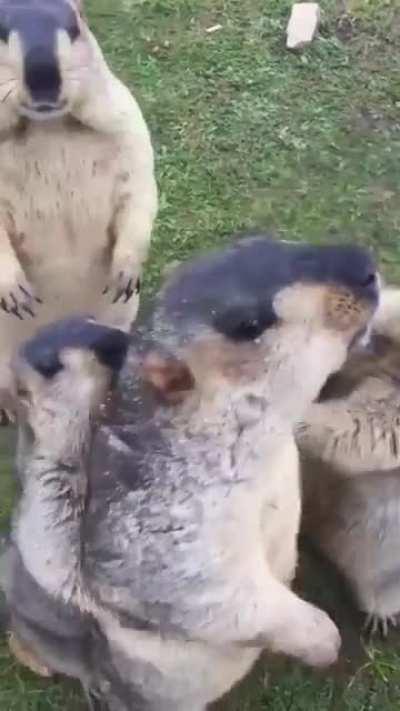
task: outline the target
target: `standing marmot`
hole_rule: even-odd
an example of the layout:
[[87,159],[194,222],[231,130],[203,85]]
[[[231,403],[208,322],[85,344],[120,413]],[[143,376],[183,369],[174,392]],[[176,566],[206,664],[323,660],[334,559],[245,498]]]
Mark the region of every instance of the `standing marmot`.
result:
[[367,352],[353,354],[339,373],[331,377],[321,394],[318,402],[312,405],[298,432],[297,440],[301,450],[304,491],[304,531],[344,574],[362,611],[366,613],[368,622],[374,632],[380,624],[384,633],[400,612],[400,318],[400,290],[385,289],[382,293],[380,306],[374,319],[371,340]]
[[89,312],[106,323],[128,330],[136,315],[141,269],[147,254],[157,201],[152,149],[149,133],[138,105],[128,90],[111,72],[79,9],[78,0],[26,0],[23,4],[12,0],[0,0],[0,392],[6,395],[9,383],[8,365],[11,352],[40,325],[74,312]]

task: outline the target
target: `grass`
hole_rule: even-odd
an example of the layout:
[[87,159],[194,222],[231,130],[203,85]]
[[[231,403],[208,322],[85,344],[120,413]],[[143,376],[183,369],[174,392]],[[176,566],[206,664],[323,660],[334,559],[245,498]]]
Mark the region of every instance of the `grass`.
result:
[[[87,10],[93,27],[113,68],[135,91],[153,133],[160,193],[160,210],[145,281],[148,292],[156,286],[163,264],[230,239],[230,233],[257,225],[292,239],[329,240],[358,240],[376,249],[387,278],[400,281],[400,192],[398,179],[400,162],[400,9],[395,0],[322,0],[323,20],[320,37],[304,54],[290,54],[284,48],[284,33],[291,2],[287,0],[116,0],[87,0]],[[219,707],[239,711],[382,711],[400,708],[400,660],[396,635],[386,644],[369,645],[360,640],[359,620],[335,576],[307,552],[301,569],[306,595],[322,604],[339,622],[345,639],[341,663],[331,672],[318,675],[286,661],[261,662],[254,674]],[[84,708],[79,691],[67,684],[38,681],[8,658],[4,644],[0,649],[0,708],[5,711],[77,711]],[[0,486],[0,524],[6,528],[14,490],[9,473],[10,445],[5,443],[0,464],[3,474]],[[211,34],[205,30],[219,22],[223,28]]]

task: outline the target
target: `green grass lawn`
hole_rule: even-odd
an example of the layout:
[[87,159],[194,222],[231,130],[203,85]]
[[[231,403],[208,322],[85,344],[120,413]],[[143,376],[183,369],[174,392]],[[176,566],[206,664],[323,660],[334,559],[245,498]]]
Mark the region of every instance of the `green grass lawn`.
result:
[[[148,290],[154,288],[164,263],[227,240],[232,232],[257,225],[293,239],[361,241],[376,248],[388,279],[400,281],[400,11],[397,0],[325,0],[321,36],[303,55],[290,54],[284,48],[284,32],[291,2],[282,0],[87,0],[87,9],[93,27],[112,66],[135,91],[152,131],[156,153],[161,205],[145,282]],[[299,587],[328,610],[341,626],[345,643],[339,666],[328,673],[316,674],[286,661],[262,662],[246,682],[217,707],[240,711],[382,711],[400,708],[400,636],[393,635],[387,643],[368,645],[360,639],[360,621],[332,571],[307,552],[300,570]],[[20,669],[7,655],[5,644],[0,649],[0,711],[78,711],[84,707],[78,690],[66,683],[45,683]],[[14,489],[9,472],[10,446],[3,442],[0,464],[3,474],[0,486],[0,524],[6,528]],[[210,35],[206,29],[218,23],[223,27]]]

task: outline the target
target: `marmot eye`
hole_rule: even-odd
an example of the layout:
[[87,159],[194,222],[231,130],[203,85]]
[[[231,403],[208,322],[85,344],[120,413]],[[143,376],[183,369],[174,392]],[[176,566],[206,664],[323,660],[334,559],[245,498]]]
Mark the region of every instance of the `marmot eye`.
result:
[[363,287],[366,287],[371,285],[375,283],[376,279],[376,273],[370,272],[367,276],[361,283],[362,288]]
[[243,321],[238,323],[232,328],[226,332],[226,335],[234,340],[253,340],[260,336],[263,330],[264,330],[256,319],[251,321]]
[[240,341],[246,341],[254,340],[260,336],[266,329],[275,323],[276,317],[272,312],[270,315],[259,313],[258,308],[242,310],[237,308],[226,311],[215,318],[214,325],[217,330],[231,340]]
[[76,21],[71,24],[67,30],[67,32],[72,42],[76,41],[80,34],[80,30],[77,22]]

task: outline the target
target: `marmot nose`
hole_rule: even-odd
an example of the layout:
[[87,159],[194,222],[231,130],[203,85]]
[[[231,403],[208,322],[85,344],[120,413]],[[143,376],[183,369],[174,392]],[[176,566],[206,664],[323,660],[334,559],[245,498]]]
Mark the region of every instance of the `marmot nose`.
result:
[[378,301],[380,289],[380,280],[376,262],[372,253],[367,248],[356,245],[326,247],[324,250],[324,258],[326,266],[326,277],[351,288],[358,295],[363,298],[374,302]]
[[51,46],[39,46],[30,49],[26,54],[24,62],[25,76],[25,83],[27,88],[34,103],[41,104],[55,104],[58,100],[61,88],[61,76],[56,56],[54,50]]

